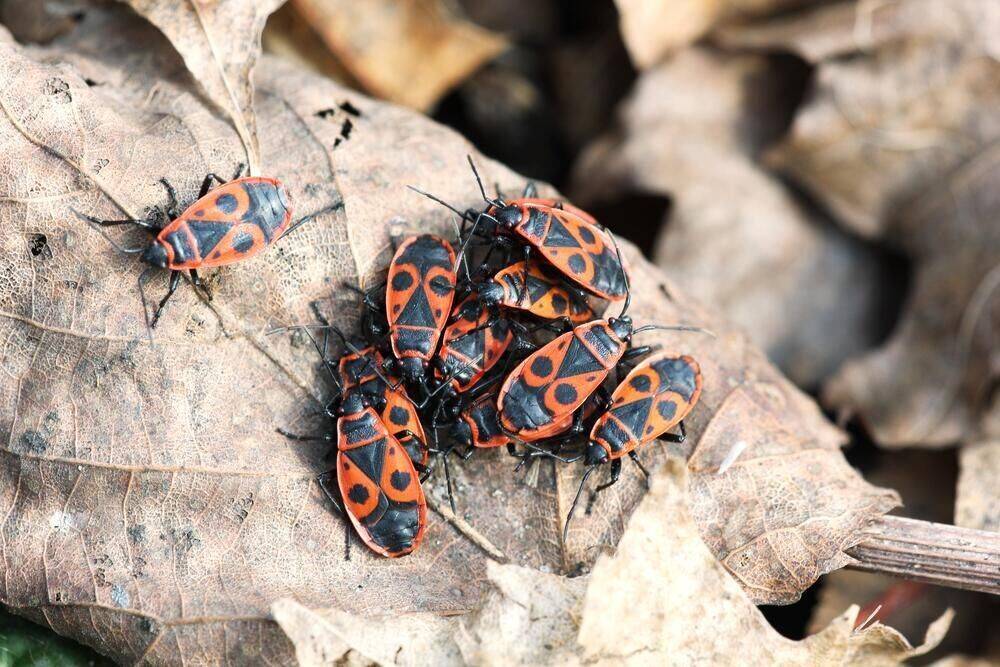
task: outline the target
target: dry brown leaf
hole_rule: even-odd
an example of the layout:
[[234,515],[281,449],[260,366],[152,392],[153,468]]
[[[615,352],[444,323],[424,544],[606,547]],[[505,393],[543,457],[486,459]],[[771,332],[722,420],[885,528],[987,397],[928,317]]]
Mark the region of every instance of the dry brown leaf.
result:
[[991,334],[1000,327],[1000,228],[996,224],[1000,128],[1000,6],[989,0],[913,0],[887,3],[841,3],[768,25],[729,31],[721,41],[731,46],[793,49],[817,64],[815,91],[795,120],[789,139],[772,154],[771,161],[801,183],[854,230],[898,246],[913,259],[916,268],[907,309],[892,338],[883,347],[848,364],[826,389],[825,397],[833,406],[858,413],[880,443],[889,446],[942,446],[975,436],[998,365]]
[[700,523],[684,511],[685,477],[674,468],[672,473],[660,476],[634,514],[614,556],[601,558],[594,568],[583,606],[579,638],[586,660],[610,664],[689,664],[708,659],[721,663],[838,665],[843,664],[892,665],[931,649],[943,638],[951,619],[950,611],[931,625],[923,645],[915,649],[894,629],[877,624],[855,633],[853,627],[859,609],[853,606],[822,631],[797,643],[780,636],[697,538]]
[[[347,647],[380,661],[407,664],[417,654],[408,644],[424,642],[426,653],[419,654],[423,664],[527,665],[638,664],[691,664],[710,660],[719,664],[787,664],[819,666],[853,664],[893,665],[930,650],[940,642],[952,620],[949,612],[930,624],[924,644],[915,649],[897,631],[879,624],[854,632],[858,608],[853,606],[816,635],[794,642],[780,636],[706,548],[694,520],[685,509],[685,470],[675,461],[657,476],[651,491],[639,505],[614,555],[600,558],[591,575],[569,578],[523,567],[490,563],[487,569],[490,587],[480,610],[457,619],[431,619],[424,615],[406,615],[396,618],[356,619],[340,612],[311,613],[292,601],[280,601],[274,608],[276,616],[309,664],[331,664],[333,656],[350,656]],[[461,661],[456,661],[454,645],[461,649]],[[376,651],[398,659],[376,658]]]
[[252,74],[261,50],[261,37],[267,17],[286,0],[124,0],[137,12],[146,18],[164,33],[183,58],[186,66],[207,96],[229,116],[245,147],[247,164],[251,174],[260,174],[261,164],[257,122],[253,107],[254,89]]
[[877,287],[882,278],[875,253],[826,225],[822,219],[798,205],[781,183],[754,164],[753,154],[781,130],[781,79],[763,56],[732,56],[697,48],[683,51],[667,63],[644,73],[621,112],[621,126],[615,135],[597,141],[577,164],[577,191],[606,199],[632,189],[669,196],[673,204],[655,255],[658,264],[687,292],[722,309],[728,317],[744,328],[782,370],[801,386],[817,386],[847,359],[874,345],[882,302]]
[[[5,341],[0,411],[4,445],[0,450],[0,603],[125,662],[292,662],[295,649],[271,618],[272,603],[290,597],[309,610],[335,607],[347,615],[472,611],[486,588],[489,557],[555,572],[567,561],[592,560],[596,541],[614,545],[642,490],[633,470],[601,497],[591,517],[581,517],[565,553],[558,536],[576,469],[561,468],[558,494],[551,466],[537,466],[534,488],[512,475],[513,461],[500,453],[480,457],[456,471],[461,517],[434,510],[420,552],[397,562],[376,558],[355,541],[350,562],[344,560],[345,527],[313,479],[329,466],[326,446],[292,444],[273,431],[278,426],[309,434],[325,427],[315,413],[325,392],[314,354],[304,340],[263,335],[273,326],[311,320],[309,302],[322,298],[345,327],[359,306],[337,286],[371,280],[388,261],[392,229],[450,230],[452,222],[441,208],[404,188],[415,183],[465,207],[479,198],[463,160],[470,147],[460,136],[408,111],[377,103],[267,58],[257,72],[261,151],[266,172],[286,182],[302,215],[342,200],[344,209],[312,222],[260,258],[210,274],[211,303],[184,287],[167,307],[153,343],[148,342],[136,281],[142,268],[134,256],[123,256],[69,210],[71,206],[104,217],[138,216],[166,200],[158,179],[167,177],[189,201],[206,172],[230,173],[243,158],[241,137],[199,97],[168,42],[138,17],[114,7],[90,12],[81,26],[49,47],[19,47],[4,36],[0,45],[1,221],[8,233],[0,237],[0,340]],[[840,437],[746,340],[693,302],[658,291],[663,276],[625,245],[637,282],[633,313],[638,321],[706,323],[721,334],[718,340],[678,333],[647,338],[697,355],[706,373],[706,389],[689,431],[695,444],[730,397],[765,392],[784,429],[835,471],[846,465],[836,450]],[[849,523],[876,516],[893,497],[852,477],[841,485],[842,499],[820,494],[808,509],[820,520],[831,506],[848,513],[827,537],[836,545],[854,540]],[[486,181],[516,192],[525,179],[480,159]],[[809,487],[816,477],[793,450],[782,479]],[[115,238],[131,246],[145,238],[138,231],[116,230]],[[439,507],[444,482],[432,480],[425,488]],[[756,490],[742,488],[724,499],[754,501]],[[341,133],[345,113],[355,120],[349,139]],[[166,281],[160,273],[146,287],[159,293]],[[767,555],[749,566],[770,572]],[[737,515],[723,525],[743,531]]]
[[343,65],[368,91],[377,96],[418,109],[429,109],[449,90],[506,48],[506,41],[500,36],[454,16],[440,0],[293,0],[294,5],[319,33]]
[[614,0],[620,14],[620,24],[623,38],[638,69],[645,69],[658,63],[671,52],[694,42],[720,23],[743,20],[798,5],[807,4],[813,0]]

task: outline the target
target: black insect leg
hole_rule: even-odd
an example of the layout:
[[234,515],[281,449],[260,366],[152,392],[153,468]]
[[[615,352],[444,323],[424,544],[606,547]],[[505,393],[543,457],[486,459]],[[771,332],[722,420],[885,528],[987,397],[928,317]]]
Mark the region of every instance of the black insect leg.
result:
[[527,296],[528,291],[529,262],[531,257],[532,247],[530,244],[524,244],[522,253],[524,264],[522,274],[522,280],[521,284],[518,288],[518,302],[521,303],[523,296]]
[[634,347],[627,350],[620,359],[615,369],[618,376],[622,377],[625,372],[641,358],[647,355],[656,349],[654,346],[645,345],[647,346]]
[[613,485],[619,481],[621,475],[622,465],[622,461],[619,457],[611,462],[611,475],[609,481],[596,487],[589,500],[587,508],[585,513],[589,515],[591,513],[592,507],[599,493]]
[[679,444],[684,442],[686,438],[686,430],[683,421],[678,423],[680,434],[667,433],[660,436],[660,439]]
[[538,198],[538,191],[536,183],[532,181],[528,181],[525,186],[522,196],[524,198]]
[[195,269],[191,269],[189,272],[193,285],[202,291],[208,301],[212,301],[213,298],[211,293],[208,289],[206,285],[202,282]]
[[179,215],[178,206],[179,208],[178,198],[176,190],[169,182],[166,178],[161,178],[160,182],[164,187],[167,193],[168,199],[168,204],[166,209],[166,213],[171,220],[176,219]]
[[650,479],[650,475],[648,471],[642,463],[636,451],[630,451],[629,454],[630,459],[636,464],[643,475],[647,491],[649,490]]
[[170,279],[167,293],[159,303],[158,306],[150,323],[150,328],[155,328],[163,309],[168,301],[176,291],[179,285],[181,277],[181,271],[171,271]]
[[[198,199],[200,199],[206,195],[212,188],[213,181],[217,182],[219,185],[223,185],[227,182],[213,172],[206,175],[199,190]],[[242,166],[241,164],[240,170],[242,170]]]
[[333,442],[335,438],[331,435],[313,436],[309,436],[292,433],[278,427],[275,431],[290,440],[304,442]]
[[343,519],[345,527],[345,534],[344,538],[345,548],[345,560],[350,560],[351,525],[343,506],[338,499],[340,492],[336,477],[335,471],[329,471],[320,475],[317,479],[318,484]]

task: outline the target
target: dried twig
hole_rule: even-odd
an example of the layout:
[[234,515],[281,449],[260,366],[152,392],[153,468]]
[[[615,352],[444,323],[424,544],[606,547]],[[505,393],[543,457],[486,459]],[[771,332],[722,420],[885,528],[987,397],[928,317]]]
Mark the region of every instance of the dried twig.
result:
[[865,538],[857,545],[847,550],[848,554],[859,561],[852,568],[945,586],[985,592],[1000,595],[1000,533],[972,529],[893,516],[884,516],[865,529]]

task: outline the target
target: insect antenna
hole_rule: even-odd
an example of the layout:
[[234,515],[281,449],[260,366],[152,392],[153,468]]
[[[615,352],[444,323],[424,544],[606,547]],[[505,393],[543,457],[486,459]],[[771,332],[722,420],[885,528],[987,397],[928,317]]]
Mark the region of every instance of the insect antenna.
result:
[[711,330],[700,327],[684,325],[667,326],[663,325],[650,324],[634,329],[633,334],[643,333],[642,332],[655,330],[668,331],[685,331],[702,333],[716,339],[716,334]]
[[567,517],[562,536],[563,545],[567,544],[568,532],[570,523],[583,491],[590,475],[597,469],[598,465],[594,464],[587,467],[587,469],[582,478],[576,494]]
[[407,185],[406,187],[419,194],[430,199],[435,202],[447,208],[462,218],[466,218],[466,213],[460,211],[455,207],[436,196],[418,188],[412,185]]
[[487,196],[483,182],[473,161],[471,155],[467,155],[467,160],[473,172],[483,199],[492,206],[502,207],[506,204],[500,199],[492,199]]
[[[141,253],[145,250],[145,246],[141,246],[134,248],[127,248],[114,241],[104,230],[99,220],[83,213],[71,207],[72,212],[85,221],[93,228],[112,246],[117,250],[125,254],[137,254]],[[123,224],[127,222],[131,223],[136,221],[122,221]]]
[[279,238],[279,240],[289,235],[290,234],[303,224],[312,220],[324,214],[343,209],[344,207],[344,203],[342,199],[341,201],[316,211],[305,216],[292,224]]

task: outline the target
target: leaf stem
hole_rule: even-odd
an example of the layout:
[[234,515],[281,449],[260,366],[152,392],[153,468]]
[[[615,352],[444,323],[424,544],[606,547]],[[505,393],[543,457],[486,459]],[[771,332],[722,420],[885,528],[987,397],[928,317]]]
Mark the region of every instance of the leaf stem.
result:
[[845,552],[859,562],[849,566],[854,569],[878,573],[943,586],[985,592],[1000,596],[1000,533],[893,516],[883,516],[872,523],[864,532],[864,540]]

